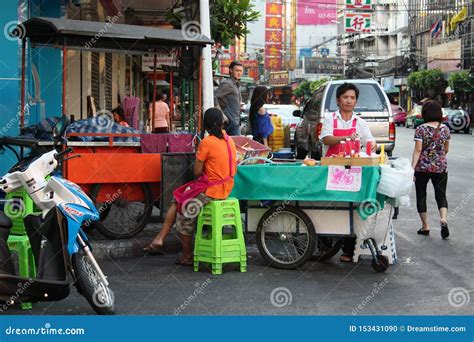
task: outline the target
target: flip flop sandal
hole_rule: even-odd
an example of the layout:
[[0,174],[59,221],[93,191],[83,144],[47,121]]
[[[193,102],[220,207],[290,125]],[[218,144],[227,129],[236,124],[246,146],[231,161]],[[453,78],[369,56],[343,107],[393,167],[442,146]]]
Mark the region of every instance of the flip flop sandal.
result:
[[430,234],[430,230],[426,230],[422,228],[420,228],[417,232],[417,234],[422,235],[429,236]]
[[193,263],[191,262],[184,262],[179,258],[178,257],[175,261],[176,266],[177,265],[184,266],[193,266]]
[[340,262],[353,262],[353,256],[349,254],[342,254],[340,257]]
[[449,231],[447,223],[443,222],[442,224],[441,222],[441,235],[442,239],[447,239],[449,236]]

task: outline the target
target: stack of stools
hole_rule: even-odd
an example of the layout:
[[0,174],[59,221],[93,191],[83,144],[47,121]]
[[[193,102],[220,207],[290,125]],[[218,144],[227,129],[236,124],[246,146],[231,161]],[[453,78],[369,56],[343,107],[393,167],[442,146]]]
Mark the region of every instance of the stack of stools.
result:
[[284,130],[281,117],[273,115],[271,117],[272,124],[274,128],[274,132],[268,138],[268,143],[273,152],[278,152],[280,149],[284,147]]
[[194,251],[194,271],[199,271],[199,262],[211,263],[212,267],[212,274],[222,274],[222,267],[224,263],[240,263],[240,272],[246,272],[247,268],[247,260],[246,249],[241,220],[239,203],[237,199],[230,198],[225,200],[219,200],[213,201],[205,205],[198,217]]
[[[15,252],[18,257],[18,268],[20,276],[26,278],[36,278],[36,266],[29,239],[26,232],[23,220],[26,216],[40,211],[35,207],[33,202],[25,190],[20,190],[18,191],[8,193],[6,197],[7,202],[5,205],[5,213],[12,221],[12,226],[7,243],[11,252]],[[22,303],[21,305],[22,309],[32,309],[32,303]]]

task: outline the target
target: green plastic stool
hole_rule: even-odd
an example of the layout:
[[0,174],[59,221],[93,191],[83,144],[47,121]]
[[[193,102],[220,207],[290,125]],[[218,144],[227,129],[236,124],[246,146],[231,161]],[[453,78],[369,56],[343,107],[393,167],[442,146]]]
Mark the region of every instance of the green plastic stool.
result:
[[6,194],[6,200],[14,200],[12,201],[7,201],[4,207],[4,211],[7,216],[12,220],[12,227],[10,231],[12,235],[27,235],[25,228],[23,219],[27,216],[31,214],[41,213],[41,209],[37,208],[28,194],[25,189],[19,189],[21,190],[11,192]]
[[[237,199],[230,198],[226,200],[219,200],[213,201],[205,205],[198,216],[197,227],[194,250],[194,271],[199,271],[199,262],[203,262],[212,264],[212,274],[222,274],[222,265],[225,263],[239,263],[241,272],[247,272],[247,260],[246,249],[241,220],[239,203]],[[203,227],[207,227],[207,235],[203,234]],[[229,233],[223,233],[223,229],[232,231]]]
[[[18,260],[19,272],[21,277],[30,278],[36,278],[36,269],[35,262],[30,243],[28,236],[24,235],[10,235],[8,239],[8,246],[10,250],[16,252],[18,256]],[[31,309],[33,304],[29,303],[22,303],[21,305],[22,309]]]

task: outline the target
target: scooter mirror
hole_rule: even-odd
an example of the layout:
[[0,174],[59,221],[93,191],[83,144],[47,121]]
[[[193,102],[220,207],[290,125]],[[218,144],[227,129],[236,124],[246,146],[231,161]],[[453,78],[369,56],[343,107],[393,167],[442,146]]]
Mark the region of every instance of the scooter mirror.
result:
[[69,119],[67,116],[63,115],[59,121],[56,124],[53,129],[53,136],[55,140],[60,139],[62,138],[64,134],[69,123]]

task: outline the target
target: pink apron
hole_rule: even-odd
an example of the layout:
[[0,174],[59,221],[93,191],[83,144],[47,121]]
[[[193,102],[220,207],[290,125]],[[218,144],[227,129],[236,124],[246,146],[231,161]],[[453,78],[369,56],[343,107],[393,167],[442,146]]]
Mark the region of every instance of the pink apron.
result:
[[[338,128],[338,122],[336,113],[333,113],[333,136],[338,137],[345,136],[349,136],[355,133],[356,133],[356,129],[357,119],[355,118],[353,119],[352,126],[351,128],[343,129]],[[329,146],[325,156],[328,157],[332,156],[334,154],[338,154],[340,149],[340,144],[332,146]],[[351,140],[349,143],[351,147],[351,150],[354,149],[354,142]]]
[[224,135],[227,146],[228,155],[229,159],[229,166],[230,172],[229,176],[223,179],[213,182],[209,181],[208,177],[205,173],[197,179],[193,181],[187,183],[181,186],[174,190],[173,195],[177,203],[178,207],[178,212],[182,213],[182,207],[185,202],[190,199],[195,198],[201,193],[205,192],[208,188],[213,186],[222,184],[233,178],[232,174],[233,166],[233,161],[232,154],[227,134]]

